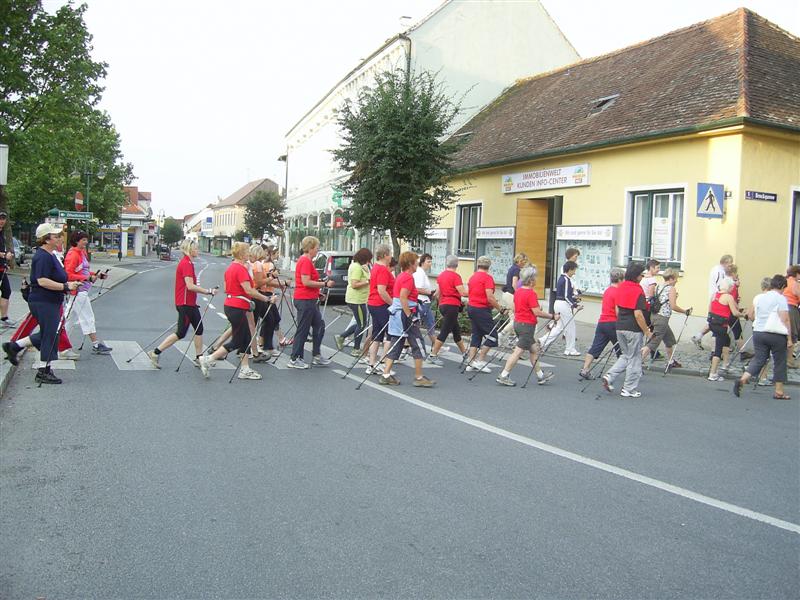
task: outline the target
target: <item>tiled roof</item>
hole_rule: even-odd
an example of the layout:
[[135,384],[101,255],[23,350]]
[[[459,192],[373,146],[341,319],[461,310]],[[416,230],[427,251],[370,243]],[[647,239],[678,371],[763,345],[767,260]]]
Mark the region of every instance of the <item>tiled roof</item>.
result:
[[464,170],[518,162],[542,156],[561,154],[587,147],[616,144],[659,135],[684,132],[741,117],[763,124],[800,129],[800,39],[745,8],[612,53],[579,62],[558,70],[517,82],[456,133],[467,139],[453,161],[458,169]]
[[249,195],[253,192],[259,190],[279,192],[279,185],[267,178],[263,178],[247,183],[232,194],[213,206],[217,208],[236,205],[241,203],[246,204]]

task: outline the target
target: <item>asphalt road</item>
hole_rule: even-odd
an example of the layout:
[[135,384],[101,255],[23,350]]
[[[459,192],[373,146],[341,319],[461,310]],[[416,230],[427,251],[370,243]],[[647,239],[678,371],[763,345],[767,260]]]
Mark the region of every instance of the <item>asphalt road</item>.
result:
[[[558,378],[550,385],[521,389],[496,386],[493,375],[479,375],[470,383],[453,361],[428,373],[440,383],[433,391],[412,388],[410,367],[397,367],[403,385],[388,390],[369,382],[356,392],[357,380],[340,378],[349,357],[330,367],[301,372],[256,364],[264,380],[227,382],[233,370],[214,369],[208,382],[187,361],[176,374],[180,353],[169,349],[162,358],[163,370],[127,369],[121,357],[91,356],[87,346],[74,369],[60,371],[65,385],[35,388],[30,354],[0,406],[0,596],[7,598],[125,597],[150,598],[336,597],[653,598],[796,598],[800,587],[800,413],[798,401],[772,402],[769,388],[734,399],[728,386],[690,377],[646,375],[638,401],[600,394],[597,382],[582,394],[575,361],[551,359]],[[99,335],[113,346],[146,345],[173,321],[173,265],[144,270],[95,302]],[[221,284],[225,261],[203,256],[198,267],[203,285]],[[206,312],[207,339],[224,328],[221,298]],[[520,364],[513,376],[523,380],[527,370]]]

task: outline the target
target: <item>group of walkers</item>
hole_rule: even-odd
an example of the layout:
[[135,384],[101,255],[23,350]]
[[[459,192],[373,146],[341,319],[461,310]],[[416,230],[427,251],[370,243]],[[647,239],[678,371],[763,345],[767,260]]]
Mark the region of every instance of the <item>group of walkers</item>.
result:
[[[433,258],[406,250],[395,260],[389,245],[379,245],[375,250],[359,249],[349,265],[345,300],[352,313],[351,324],[333,338],[339,353],[352,340],[353,367],[363,363],[366,376],[379,375],[379,385],[400,385],[393,365],[410,355],[414,362],[414,387],[433,387],[437,383],[424,374],[424,365],[442,366],[448,338],[458,347],[462,372],[491,373],[492,362],[505,359],[496,381],[503,386],[516,386],[510,375],[520,358],[527,358],[539,385],[552,381],[554,374],[541,368],[538,362],[559,338],[564,338],[564,356],[577,357],[575,317],[582,308],[581,291],[574,283],[581,252],[570,247],[556,285],[552,312],[542,308],[535,289],[539,272],[524,253],[515,256],[501,293],[497,295],[489,257],[477,258],[475,272],[466,283],[458,272],[459,258],[448,255],[433,287],[429,275]],[[180,246],[183,256],[176,269],[174,297],[178,326],[147,356],[157,369],[161,354],[193,329],[194,359],[189,359],[207,378],[214,364],[234,351],[239,355],[238,378],[257,380],[263,378],[249,363],[275,361],[289,347],[288,368],[299,369],[328,366],[332,360],[322,355],[325,322],[320,307],[334,281],[321,277],[313,264],[321,243],[311,235],[301,241],[302,255],[296,263],[293,299],[289,299],[287,281],[280,278],[275,249],[238,242],[233,245],[231,262],[224,274],[224,313],[230,326],[205,352],[203,346],[203,316],[197,302],[198,294],[215,295],[218,289],[200,287],[192,260],[198,253],[197,243],[187,239]],[[603,296],[593,342],[585,355],[578,377],[590,381],[599,376],[606,391],[614,391],[615,381],[625,373],[619,395],[637,399],[645,360],[652,363],[664,345],[666,370],[681,366],[673,354],[693,309],[678,305],[678,272],[652,259],[646,263],[631,262],[625,270],[612,268]],[[725,254],[710,275],[707,328],[692,339],[702,349],[702,336],[710,331],[715,341],[707,379],[720,382],[736,357],[750,361],[744,374],[734,382],[736,396],[752,376],[766,384],[766,365],[772,357],[775,398],[784,400],[787,362],[793,366],[793,349],[800,336],[800,266],[790,267],[785,278],[782,274],[765,279],[750,309],[740,307],[738,272],[731,256]],[[31,324],[39,323],[38,333],[19,335],[2,347],[13,364],[24,346],[38,347],[43,365],[36,373],[37,383],[61,383],[49,366],[54,358],[78,358],[69,348],[67,329],[76,323],[91,340],[93,352],[105,355],[112,350],[97,338],[89,294],[91,285],[105,274],[91,272],[86,251],[88,236],[79,230],[70,237],[71,249],[63,260],[58,257],[63,240],[61,228],[44,223],[37,228],[38,248],[32,260],[29,299]],[[745,352],[740,316],[752,320],[754,356]],[[284,306],[289,310],[293,339],[279,330]],[[671,330],[670,319],[674,312],[685,316],[678,336]],[[464,309],[471,331],[468,346],[461,335]],[[306,361],[305,346],[311,340],[311,359]],[[736,340],[735,350],[730,350],[731,338]]]

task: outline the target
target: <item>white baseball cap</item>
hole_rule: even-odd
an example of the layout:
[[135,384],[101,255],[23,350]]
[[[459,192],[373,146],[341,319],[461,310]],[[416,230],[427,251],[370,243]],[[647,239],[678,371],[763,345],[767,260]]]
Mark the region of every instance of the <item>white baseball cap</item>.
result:
[[51,234],[62,234],[63,230],[62,226],[48,223],[41,223],[36,229],[35,236],[37,240]]

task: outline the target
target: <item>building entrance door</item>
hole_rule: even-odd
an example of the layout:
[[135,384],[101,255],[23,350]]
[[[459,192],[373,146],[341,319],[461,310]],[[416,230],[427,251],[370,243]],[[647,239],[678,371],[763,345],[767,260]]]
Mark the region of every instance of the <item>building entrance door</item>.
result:
[[550,267],[552,263],[553,241],[553,234],[555,225],[560,224],[560,215],[561,211],[560,198],[539,198],[535,199],[518,199],[516,211],[516,236],[515,253],[525,253],[528,257],[532,264],[536,265],[538,274],[535,290],[544,303],[544,292],[551,278]]

